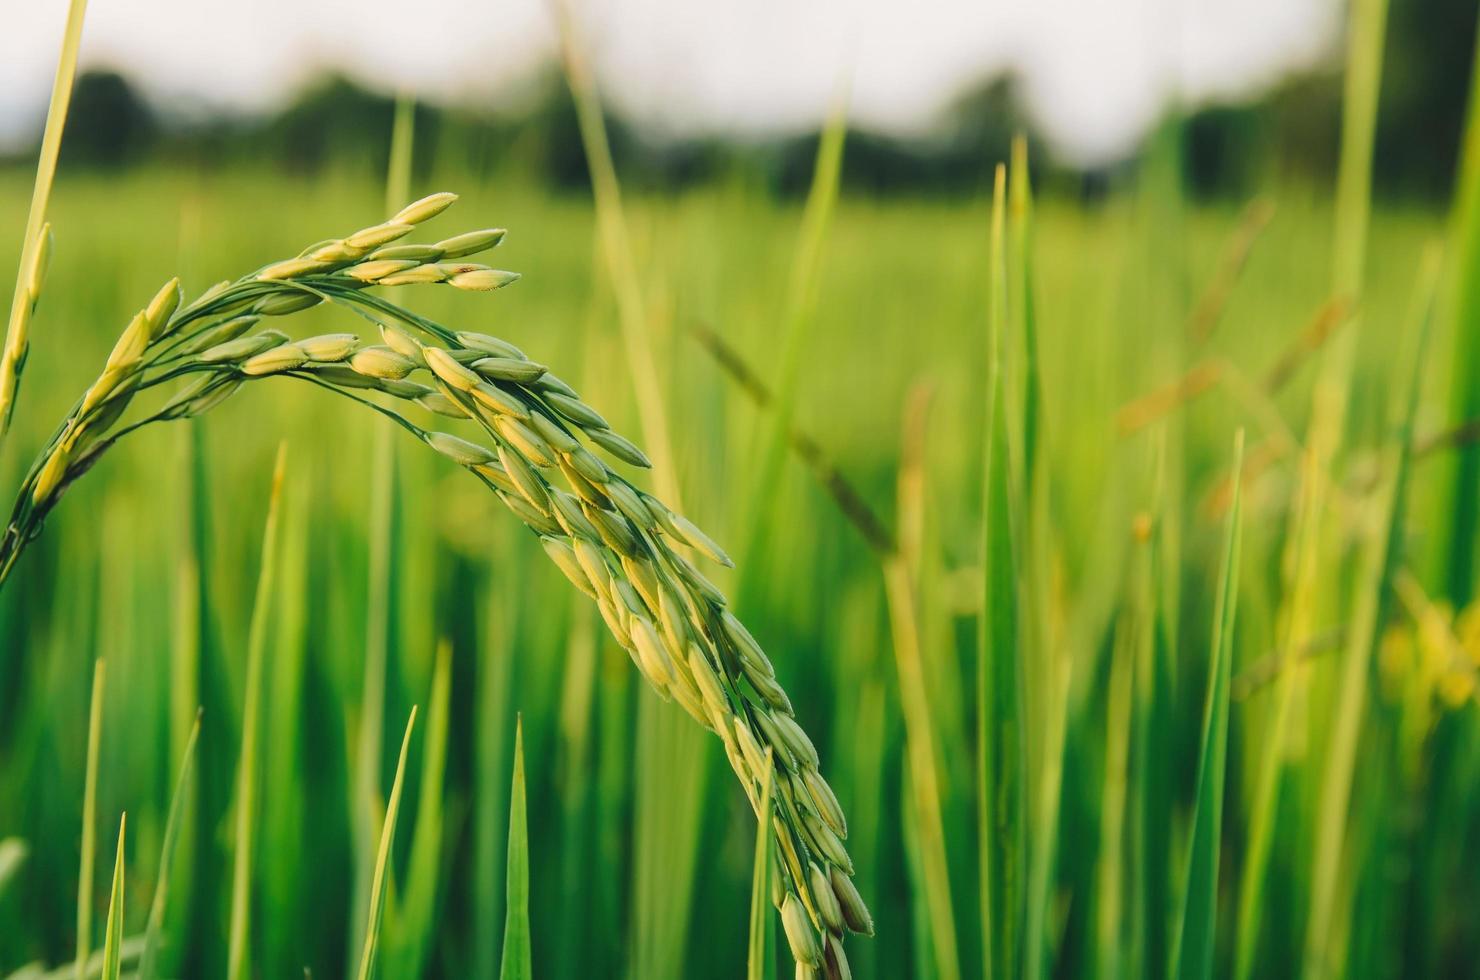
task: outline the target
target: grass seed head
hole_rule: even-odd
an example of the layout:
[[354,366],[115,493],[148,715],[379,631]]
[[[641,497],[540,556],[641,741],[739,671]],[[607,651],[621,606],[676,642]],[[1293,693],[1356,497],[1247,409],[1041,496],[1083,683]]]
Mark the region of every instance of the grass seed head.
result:
[[291,343],[279,346],[255,355],[242,362],[240,369],[242,373],[251,376],[262,376],[295,370],[307,363],[308,357],[299,347]]
[[488,229],[468,232],[449,238],[437,243],[433,247],[439,251],[442,258],[455,259],[479,253],[493,248],[499,245],[507,233],[504,229]]
[[823,965],[823,956],[816,932],[799,900],[795,895],[787,894],[782,903],[781,914],[785,933],[794,958],[797,962],[819,970]]
[[450,192],[439,192],[427,196],[404,207],[391,219],[391,223],[410,225],[417,225],[436,217],[458,200],[458,195]]

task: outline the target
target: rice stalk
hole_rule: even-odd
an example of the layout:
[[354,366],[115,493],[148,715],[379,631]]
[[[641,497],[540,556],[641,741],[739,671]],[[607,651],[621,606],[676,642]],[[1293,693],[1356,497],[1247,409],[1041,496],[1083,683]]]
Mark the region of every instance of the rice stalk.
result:
[[9,318],[4,346],[0,353],[0,441],[8,431],[29,345],[29,326],[43,285],[52,238],[46,216],[55,175],[62,137],[70,105],[87,0],[71,0],[49,103]]
[[1241,541],[1240,478],[1244,440],[1243,430],[1238,430],[1234,448],[1234,499],[1229,515],[1214,612],[1207,699],[1205,704],[1183,907],[1174,955],[1178,980],[1206,980],[1212,976],[1228,737],[1229,693],[1237,603]]
[[258,578],[249,629],[244,683],[242,734],[237,776],[234,824],[234,845],[227,966],[228,980],[240,980],[251,975],[252,883],[256,858],[255,851],[260,774],[259,751],[261,715],[261,690],[280,546],[278,524],[286,462],[286,445],[279,446],[270,487]]
[[[747,980],[766,980],[774,974],[774,963],[768,961],[769,941],[768,928],[772,921],[765,908],[770,898],[772,883],[771,867],[774,859],[770,850],[771,830],[763,821],[758,821],[753,865],[750,912],[747,948]],[[769,810],[774,788],[774,767],[773,750],[767,749],[766,760],[768,764],[761,787],[761,813]]]
[[359,980],[371,980],[376,971],[383,912],[390,871],[390,853],[397,823],[408,751],[418,709],[413,705],[409,716],[390,793],[388,798],[380,836],[370,895],[370,902],[358,970]]
[[179,839],[192,784],[194,757],[200,731],[199,712],[187,742],[171,801],[162,842],[154,895],[151,905],[138,972],[138,980],[153,980],[158,974],[158,963],[176,848]]
[[118,835],[114,868],[106,923],[101,975],[101,980],[119,980],[121,969],[121,949],[123,937],[124,891],[124,866],[126,831],[126,813],[121,816]]
[[1307,976],[1322,977],[1334,974],[1340,951],[1332,941],[1333,931],[1345,928],[1344,910],[1340,909],[1337,892],[1349,816],[1361,726],[1366,707],[1371,662],[1387,616],[1391,582],[1403,536],[1408,470],[1424,353],[1431,321],[1440,257],[1437,250],[1430,249],[1419,276],[1411,319],[1412,350],[1391,410],[1392,436],[1383,453],[1384,481],[1373,503],[1377,531],[1367,539],[1344,658],[1340,665],[1330,746],[1321,780],[1312,871],[1311,911],[1305,938],[1303,968]]
[[83,818],[76,923],[76,955],[73,974],[79,980],[83,979],[92,941],[92,902],[96,847],[96,822],[98,769],[106,672],[106,661],[100,658],[95,661],[90,704],[82,820]]
[[533,974],[529,909],[529,855],[527,825],[525,776],[521,717],[516,720],[515,744],[508,827],[508,851],[506,865],[506,912],[500,980],[531,980]]

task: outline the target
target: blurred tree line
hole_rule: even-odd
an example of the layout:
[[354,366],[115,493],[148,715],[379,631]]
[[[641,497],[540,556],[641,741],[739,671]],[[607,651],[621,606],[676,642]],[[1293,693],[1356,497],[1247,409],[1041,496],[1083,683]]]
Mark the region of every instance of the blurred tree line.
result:
[[[385,167],[393,100],[338,76],[323,79],[274,116],[173,123],[160,118],[123,75],[94,70],[78,79],[63,156],[67,165],[115,169],[148,161],[207,168],[250,162],[299,174],[359,165],[379,174]],[[1396,194],[1442,197],[1450,188],[1467,102],[1476,23],[1474,0],[1409,0],[1391,5],[1375,175],[1381,191]],[[1188,187],[1201,196],[1246,196],[1273,179],[1329,181],[1337,156],[1341,80],[1335,64],[1289,79],[1253,102],[1195,108],[1181,117],[1178,132]],[[1133,166],[1133,159],[1087,173],[1058,165],[1033,131],[1016,80],[1010,75],[986,80],[952,104],[932,136],[908,141],[860,129],[849,133],[843,180],[850,188],[869,193],[955,193],[978,190],[988,181],[991,162],[1005,158],[1013,134],[1027,131],[1046,180],[1072,192],[1093,193]],[[465,106],[418,106],[418,162],[422,167],[453,166],[480,172],[516,168],[573,193],[589,187],[573,105],[558,75],[537,82],[522,109],[496,112]],[[625,180],[640,188],[673,188],[733,177],[761,185],[782,197],[806,192],[817,136],[748,140],[678,138],[649,131],[609,108],[612,149]]]

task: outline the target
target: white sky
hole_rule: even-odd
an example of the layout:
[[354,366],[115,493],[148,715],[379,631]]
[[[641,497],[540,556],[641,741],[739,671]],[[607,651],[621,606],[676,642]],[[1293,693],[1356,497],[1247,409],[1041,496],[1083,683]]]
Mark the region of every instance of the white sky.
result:
[[[792,131],[817,125],[845,79],[851,83],[851,115],[859,122],[901,133],[925,131],[955,95],[996,71],[1015,67],[1023,76],[1032,116],[1062,155],[1081,161],[1106,160],[1126,151],[1174,97],[1195,102],[1254,94],[1284,74],[1328,57],[1337,45],[1341,0],[788,0],[571,0],[605,92],[625,109],[679,131]],[[83,41],[82,65],[119,67],[156,99],[208,107],[271,108],[324,68],[337,68],[386,91],[406,86],[425,96],[494,99],[551,59],[555,45],[551,0],[432,0],[91,0]],[[12,0],[0,21],[0,143],[12,145],[38,131],[65,16],[66,0]]]

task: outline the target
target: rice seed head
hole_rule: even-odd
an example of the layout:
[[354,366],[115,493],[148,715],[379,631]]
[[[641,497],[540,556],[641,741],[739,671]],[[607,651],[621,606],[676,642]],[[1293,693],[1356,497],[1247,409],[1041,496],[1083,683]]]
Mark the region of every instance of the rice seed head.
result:
[[787,747],[781,740],[767,712],[763,710],[759,710],[754,713],[754,720],[761,730],[766,742],[772,747],[774,756],[785,768],[794,770],[797,766],[796,760]]
[[583,512],[604,542],[615,552],[624,557],[636,557],[638,553],[637,539],[623,518],[597,507],[583,504]]
[[480,376],[457,361],[445,349],[427,346],[422,351],[429,369],[448,385],[460,391],[471,392],[483,382]]
[[394,351],[409,359],[419,367],[426,367],[422,345],[410,335],[394,325],[387,323],[380,323],[380,332],[384,343]]
[[416,368],[416,364],[409,358],[388,347],[376,346],[355,351],[349,358],[349,365],[355,372],[368,377],[399,380],[404,378]]
[[262,376],[295,370],[307,363],[308,357],[300,348],[293,344],[285,344],[252,356],[241,363],[239,370],[244,374],[250,376]]
[[[731,708],[717,675],[700,647],[696,644],[690,644],[687,653],[687,665],[709,713],[712,721],[727,718],[731,713]],[[722,729],[723,725],[716,724],[716,728]]]
[[651,468],[651,462],[639,448],[628,440],[607,428],[592,428],[587,430],[588,437],[596,444],[613,456],[631,465],[641,468]]
[[491,423],[497,434],[533,463],[542,467],[550,467],[555,464],[556,454],[545,440],[522,422],[513,416],[500,414],[493,417]]
[[548,514],[533,505],[523,497],[516,494],[499,492],[498,496],[510,511],[523,522],[537,533],[544,535],[560,535],[564,533],[558,524],[553,521]]
[[552,505],[553,515],[571,537],[580,539],[593,544],[602,540],[600,534],[581,509],[578,501],[572,495],[551,487],[549,497]]
[[571,452],[579,447],[579,443],[559,424],[543,413],[535,411],[530,413],[526,423],[547,443],[562,456]]
[[225,342],[207,349],[196,358],[203,363],[223,363],[240,361],[282,344],[288,339],[280,331],[270,330],[262,333]]
[[33,487],[32,498],[33,504],[38,505],[46,501],[62,482],[70,462],[70,453],[65,446],[57,446],[47,459],[38,473]]
[[476,269],[451,275],[445,281],[450,285],[461,290],[472,291],[491,291],[509,285],[521,278],[519,273],[492,269]]
[[797,962],[795,966],[795,980],[824,980],[822,974],[816,969],[804,963]]
[[390,223],[412,226],[423,223],[440,214],[458,200],[458,195],[450,192],[439,192],[427,196],[404,207],[392,218]]
[[489,356],[474,362],[471,368],[491,380],[521,383],[529,383],[538,379],[546,370],[545,366],[532,361],[515,358]]
[[379,285],[390,286],[436,284],[446,281],[449,277],[447,271],[437,265],[427,265],[417,264],[409,268],[380,277],[376,281]]
[[776,712],[771,715],[779,735],[787,747],[805,768],[818,769],[820,760],[816,749],[810,738],[789,712],[785,713]]
[[630,620],[630,634],[639,655],[644,673],[655,688],[666,697],[670,697],[676,681],[670,659],[651,622],[645,616],[635,615]]
[[333,267],[333,263],[311,258],[294,258],[274,263],[262,269],[255,277],[261,280],[288,280],[327,271]]
[[455,338],[465,348],[476,351],[488,356],[522,360],[528,359],[524,352],[512,344],[497,337],[475,332],[460,331],[455,333]]
[[437,243],[432,247],[439,251],[442,258],[455,259],[479,253],[497,247],[506,235],[506,229],[487,229],[463,233]]
[[555,391],[547,391],[544,396],[546,401],[558,414],[572,422],[590,434],[591,431],[609,429],[609,423],[594,409],[578,398]]
[[352,333],[338,333],[315,336],[298,341],[293,345],[303,352],[308,359],[316,362],[333,363],[345,360],[353,354],[359,343],[359,337]]
[[595,455],[583,447],[578,446],[563,455],[573,470],[589,482],[610,488],[616,481],[611,480],[612,473]]
[[457,419],[464,419],[468,417],[467,413],[461,406],[441,392],[429,391],[415,397],[414,401],[421,407],[429,411],[442,416]]
[[403,259],[383,258],[360,262],[344,270],[345,274],[358,281],[368,283],[377,283],[391,276],[399,274],[418,267],[421,263],[414,259]]
[[387,246],[376,250],[366,257],[366,261],[394,260],[401,261],[408,261],[418,264],[439,261],[444,255],[436,245],[418,244],[412,243]]
[[809,891],[816,905],[818,914],[827,930],[833,933],[841,933],[845,927],[840,906],[825,872],[815,863],[810,863],[808,876]]
[[832,867],[829,871],[830,882],[847,927],[852,932],[869,936],[874,935],[874,924],[867,906],[850,876],[839,867]]
[[748,673],[753,672],[774,677],[774,668],[757,642],[742,623],[729,610],[722,610],[720,616],[721,626],[724,633],[737,653],[741,663]]
[[88,390],[79,409],[79,416],[86,416],[96,407],[115,395],[132,378],[137,385],[137,370],[132,363],[106,369]]
[[547,554],[565,576],[581,591],[593,599],[600,598],[576,557],[574,549],[565,541],[557,537],[541,535],[541,545]]
[[[374,386],[379,390],[398,398],[410,400],[418,399],[435,391],[431,387],[412,381],[392,379],[375,379]],[[466,414],[453,417],[465,418]],[[325,370],[321,366],[320,371]]]
[[788,893],[782,901],[781,915],[785,933],[794,958],[799,963],[818,969],[823,966],[823,953],[816,934],[805,910],[796,896]]
[[193,355],[241,336],[260,322],[260,316],[248,314],[228,319],[204,331],[179,346],[179,353],[186,356]]
[[228,378],[203,395],[185,404],[182,410],[183,417],[195,417],[206,413],[218,406],[234,394],[243,383],[241,378]]
[[669,512],[669,528],[684,543],[689,545],[713,561],[726,567],[734,567],[734,563],[727,553],[706,534],[686,518],[679,514]]
[[840,868],[850,875],[855,871],[852,861],[841,841],[822,821],[808,810],[800,809],[800,817],[809,841],[817,852],[830,863]]
[[847,839],[848,831],[845,815],[831,787],[815,766],[804,766],[800,773],[800,778],[809,795],[812,807],[829,827],[842,839]]
[[316,261],[329,266],[335,266],[356,261],[363,254],[362,250],[353,248],[342,240],[329,240],[306,249],[299,257]]
[[403,237],[413,230],[414,225],[406,222],[392,221],[362,229],[347,237],[344,241],[346,245],[362,254]]
[[852,980],[851,970],[840,940],[836,935],[831,935],[824,936],[824,967],[828,980]]
[[455,435],[439,432],[428,432],[424,439],[430,447],[458,464],[469,467],[487,464],[496,460],[494,454],[485,448]]
[[252,311],[265,316],[278,316],[287,315],[311,308],[322,302],[322,298],[313,293],[297,289],[274,293],[262,298],[252,307]]
[[785,716],[789,716],[794,713],[794,708],[784,690],[774,676],[769,676],[759,673],[753,674],[747,673],[747,677],[767,707],[771,708]]
[[751,777],[759,782],[763,779],[767,766],[766,755],[760,743],[744,718],[738,716],[733,719],[736,740],[750,768]]
[[167,331],[170,319],[181,304],[183,297],[180,280],[176,277],[167,282],[156,294],[145,309],[145,316],[149,323],[150,339],[152,341],[164,335]]
[[530,416],[530,412],[524,401],[514,394],[498,386],[480,380],[470,391],[475,402],[497,415],[509,416],[522,421]]
[[150,341],[150,325],[145,313],[141,310],[131,321],[116,343],[106,362],[106,369],[120,368],[136,363],[147,348]]
[[[543,513],[548,513],[545,509],[549,506],[550,500],[544,483],[529,464],[521,457],[504,446],[499,444],[497,451],[499,461],[517,488],[520,495]],[[557,533],[569,533],[557,531],[560,525],[556,523]]]

